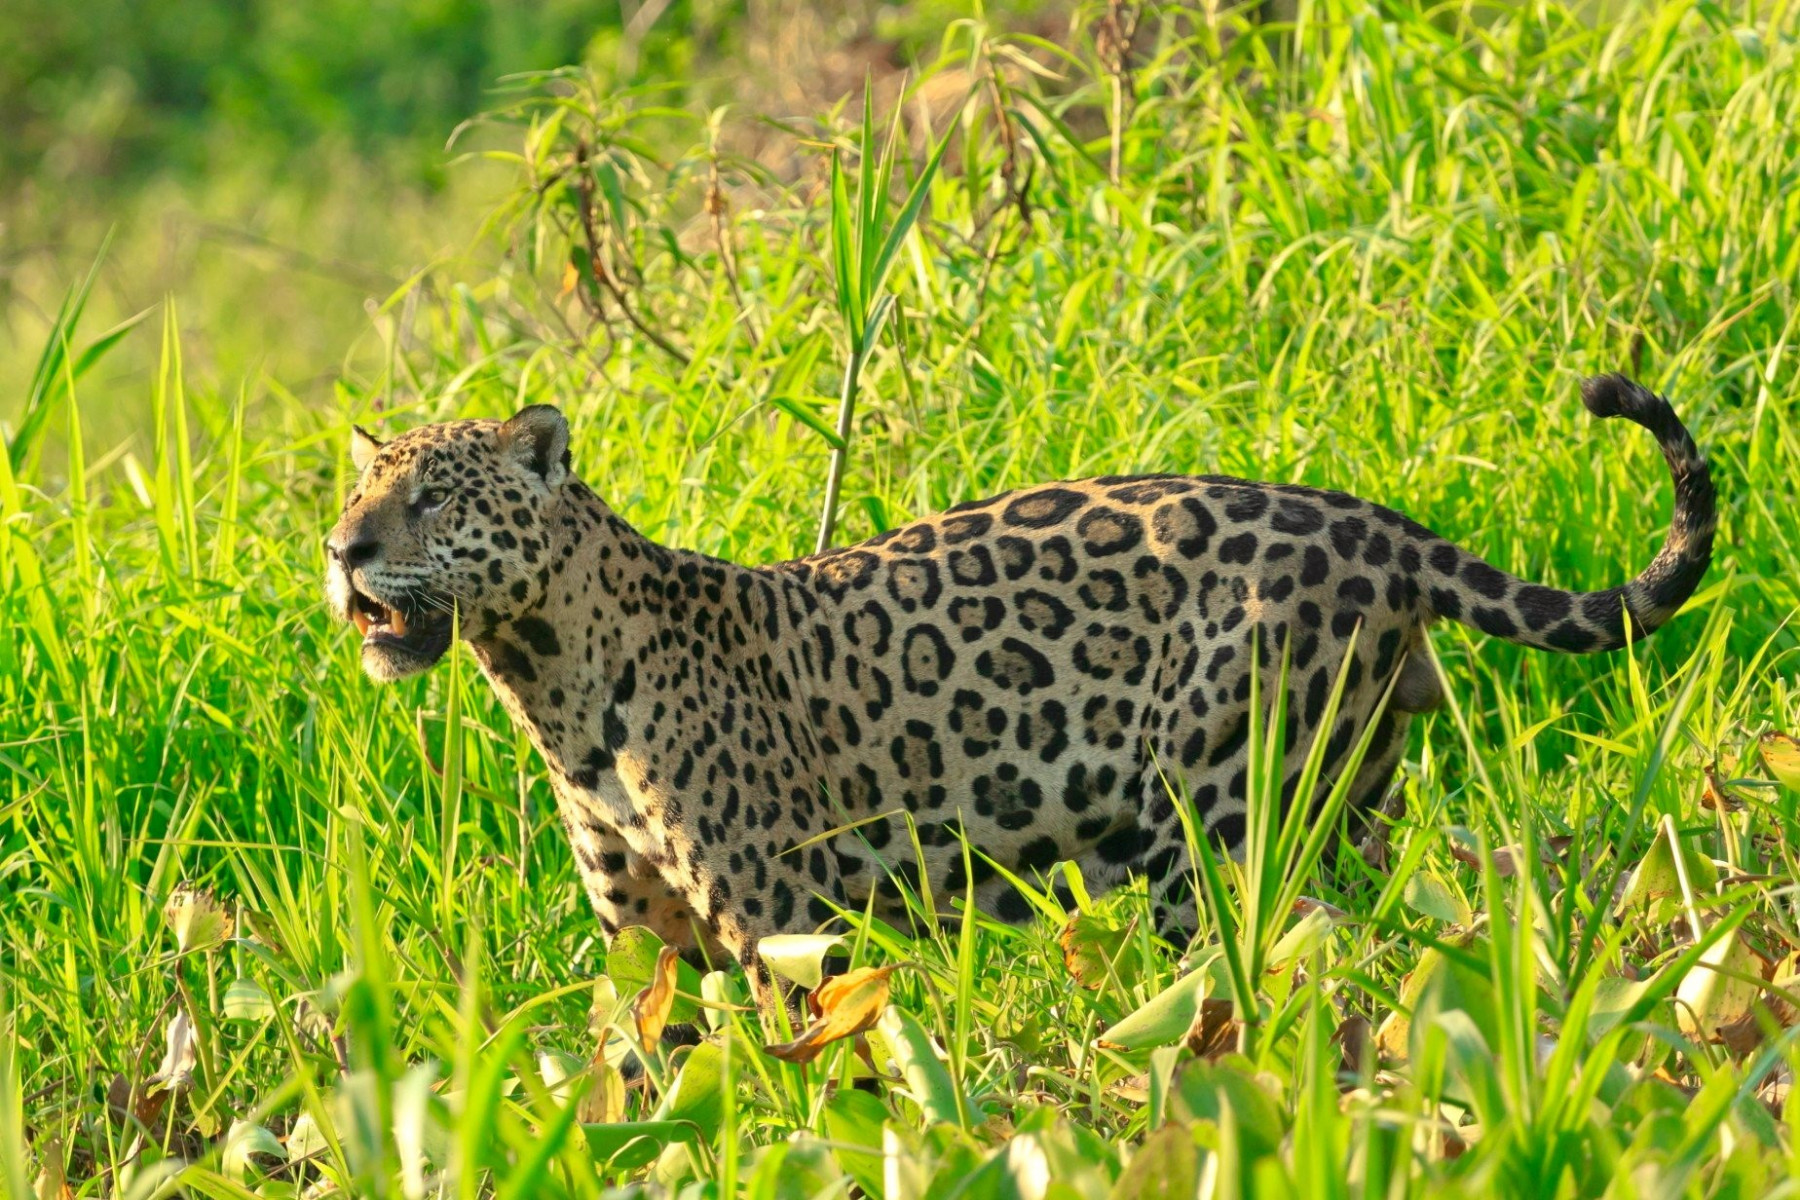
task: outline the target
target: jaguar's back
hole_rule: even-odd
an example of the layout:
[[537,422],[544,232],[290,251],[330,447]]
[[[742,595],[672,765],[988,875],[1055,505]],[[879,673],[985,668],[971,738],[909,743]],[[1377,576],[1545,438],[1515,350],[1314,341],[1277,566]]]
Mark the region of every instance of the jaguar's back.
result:
[[[1185,835],[1173,789],[1219,842],[1235,849],[1244,833],[1252,648],[1262,655],[1261,695],[1270,697],[1288,655],[1287,782],[1291,791],[1313,739],[1324,737],[1326,787],[1393,684],[1350,794],[1353,807],[1376,801],[1395,771],[1408,718],[1441,700],[1437,675],[1421,648],[1428,624],[1441,615],[1522,643],[1567,652],[1620,646],[1630,611],[1640,636],[1662,622],[1692,590],[1710,557],[1713,502],[1704,464],[1664,402],[1620,380],[1593,381],[1584,395],[1599,416],[1619,411],[1659,433],[1677,478],[1677,512],[1668,547],[1647,572],[1626,588],[1579,595],[1517,581],[1393,510],[1341,493],[1213,476],[1104,477],[1033,487],[956,508],[862,544],[778,567],[807,584],[820,602],[808,625],[807,705],[827,763],[827,786],[845,824],[904,810],[916,820],[935,890],[960,892],[966,885],[958,828],[986,855],[1024,877],[1070,859],[1102,886],[1139,872],[1149,877],[1168,925],[1192,921],[1185,881]],[[836,862],[852,901],[891,868],[916,883],[915,857],[898,820],[871,821],[836,839]],[[972,863],[986,908],[1013,919],[1029,915],[1025,901],[977,855]],[[1340,667],[1346,684],[1332,728],[1321,728]]]

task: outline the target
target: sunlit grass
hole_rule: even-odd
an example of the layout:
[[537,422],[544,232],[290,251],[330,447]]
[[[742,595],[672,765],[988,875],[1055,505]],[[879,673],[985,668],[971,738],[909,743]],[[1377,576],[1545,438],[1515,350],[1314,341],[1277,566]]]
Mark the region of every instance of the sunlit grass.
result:
[[[1594,28],[1561,7],[1417,14],[1348,2],[1302,5],[1297,30],[1171,8],[1148,18],[1131,80],[1114,81],[1090,22],[1063,52],[958,26],[902,128],[893,211],[942,133],[954,139],[886,279],[894,308],[862,346],[833,245],[879,245],[881,232],[833,224],[830,152],[795,141],[807,173],[777,180],[715,148],[707,129],[571,76],[519,83],[520,190],[491,223],[508,257],[487,281],[376,307],[386,366],[345,375],[328,410],[270,384],[196,391],[182,368],[181,314],[165,309],[123,335],[162,364],[130,441],[98,441],[81,370],[115,345],[65,309],[0,463],[0,1185],[68,1182],[77,1195],[591,1195],[624,1180],[693,1195],[922,1195],[1218,1195],[1772,1195],[1800,1166],[1793,1108],[1796,800],[1757,756],[1758,735],[1800,724],[1793,661],[1800,430],[1790,412],[1800,246],[1800,71],[1793,14],[1665,6]],[[1642,647],[1592,660],[1533,654],[1449,627],[1434,635],[1452,704],[1414,725],[1402,811],[1322,846],[1272,812],[1248,861],[1211,864],[1202,932],[1185,954],[1153,942],[1141,891],[1100,898],[1058,869],[1083,918],[1068,939],[1051,880],[1025,880],[1036,923],[933,922],[965,898],[919,895],[908,929],[846,917],[837,968],[901,963],[863,1062],[849,1039],[800,1066],[761,1053],[795,1036],[787,1013],[757,1013],[736,970],[685,975],[674,1016],[705,1031],[703,1047],[631,1049],[653,945],[608,952],[587,912],[539,763],[460,652],[419,682],[376,690],[319,601],[319,541],[346,487],[349,421],[404,423],[553,402],[570,414],[581,475],[651,537],[756,562],[811,550],[848,362],[857,365],[838,540],[1024,482],[1117,471],[1210,471],[1343,488],[1396,506],[1517,574],[1565,586],[1609,586],[1648,561],[1669,515],[1667,478],[1649,437],[1589,423],[1575,398],[1578,375],[1622,367],[1669,394],[1713,463],[1722,502],[1717,565],[1686,613]],[[164,908],[183,880],[215,894],[230,930],[184,948]],[[860,126],[822,118],[813,132],[857,168]],[[182,1013],[193,1034],[169,1057],[168,1028]]]

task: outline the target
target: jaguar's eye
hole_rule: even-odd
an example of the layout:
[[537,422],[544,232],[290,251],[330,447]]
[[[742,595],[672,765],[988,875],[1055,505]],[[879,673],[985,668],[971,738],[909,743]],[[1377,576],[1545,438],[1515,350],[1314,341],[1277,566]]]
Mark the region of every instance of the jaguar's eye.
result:
[[430,512],[442,507],[448,497],[447,490],[440,488],[428,488],[419,493],[412,506],[415,512],[421,513]]

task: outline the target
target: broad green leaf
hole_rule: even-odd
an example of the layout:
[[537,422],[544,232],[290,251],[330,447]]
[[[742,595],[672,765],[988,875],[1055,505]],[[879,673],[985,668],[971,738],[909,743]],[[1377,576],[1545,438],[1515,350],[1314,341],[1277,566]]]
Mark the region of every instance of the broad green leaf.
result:
[[260,1125],[242,1120],[234,1120],[227,1133],[220,1160],[220,1172],[234,1180],[242,1181],[250,1176],[254,1169],[252,1155],[264,1155],[286,1161],[289,1153],[269,1130]]
[[[748,1178],[747,1200],[845,1200],[844,1170],[840,1165],[841,1156],[818,1138],[801,1131],[785,1141],[768,1146],[758,1152]],[[865,1193],[870,1196],[881,1196],[880,1189]]]
[[1472,922],[1472,913],[1468,904],[1444,881],[1425,870],[1419,870],[1410,875],[1405,882],[1402,897],[1407,906],[1421,915],[1452,925],[1465,927]]
[[1434,946],[1425,950],[1403,983],[1399,997],[1400,1008],[1385,1018],[1375,1036],[1376,1047],[1384,1057],[1393,1060],[1408,1059],[1416,1050],[1416,1032],[1414,1028],[1420,1018],[1436,1012],[1458,1010],[1466,1012],[1489,1045],[1498,1045],[1498,1016],[1493,984],[1485,965],[1488,944],[1482,939],[1469,934],[1452,945],[1465,953],[1453,956]]
[[1275,944],[1268,957],[1268,966],[1270,970],[1282,969],[1312,953],[1325,943],[1339,917],[1333,916],[1333,910],[1321,905],[1312,906],[1282,936]]
[[1630,980],[1618,975],[1610,975],[1597,984],[1586,1027],[1589,1036],[1597,1038],[1616,1026],[1646,993],[1652,983],[1650,979]]
[[1140,974],[1141,962],[1130,953],[1132,926],[1119,927],[1096,913],[1078,911],[1065,925],[1059,937],[1066,971],[1079,985],[1088,989],[1097,989],[1115,978],[1120,988],[1129,988]]
[[310,1112],[303,1112],[296,1118],[287,1135],[285,1148],[287,1157],[292,1161],[329,1153],[329,1143]]
[[895,1005],[889,1005],[878,1020],[878,1027],[888,1042],[892,1056],[899,1067],[913,1101],[920,1107],[928,1123],[964,1124],[964,1120],[957,1090],[942,1062],[938,1058],[927,1033],[909,1013]]
[[716,1135],[724,1113],[723,1078],[723,1053],[719,1047],[710,1043],[703,1043],[692,1048],[683,1062],[679,1073],[652,1116],[652,1120],[681,1122],[693,1125],[704,1139],[710,1140]]
[[1170,1099],[1170,1121],[1196,1120],[1219,1122],[1229,1109],[1239,1140],[1239,1151],[1246,1162],[1278,1151],[1285,1133],[1279,1102],[1250,1073],[1250,1063],[1238,1056],[1229,1056],[1217,1062],[1193,1059],[1177,1073]]
[[1215,952],[1201,967],[1178,979],[1133,1012],[1111,1026],[1100,1037],[1100,1043],[1109,1049],[1130,1052],[1171,1044],[1182,1037],[1192,1024],[1200,999],[1224,987],[1221,959]]
[[[825,1106],[825,1127],[831,1141],[837,1144],[836,1158],[869,1197],[882,1195],[885,1189],[882,1152],[884,1123],[893,1115],[877,1096],[863,1090],[840,1088],[829,1097]],[[847,1147],[863,1147],[860,1152]]]
[[696,1127],[684,1121],[648,1120],[602,1124],[583,1124],[582,1129],[594,1159],[607,1170],[616,1172],[636,1170],[654,1161],[668,1145],[678,1142],[693,1144],[700,1140]]
[[708,1004],[701,1009],[701,1015],[709,1029],[716,1032],[726,1027],[729,1020],[729,1008],[742,1006],[745,1002],[732,976],[723,971],[713,970],[704,975],[701,980],[700,996]]
[[549,1051],[538,1054],[538,1070],[540,1079],[551,1095],[566,1101],[574,1090],[573,1081],[578,1080],[587,1070],[589,1064],[574,1056],[564,1052]]
[[260,1021],[272,1017],[275,1012],[274,1005],[260,984],[252,978],[240,977],[228,985],[220,1001],[221,1014],[226,1020],[241,1021]]
[[1151,1136],[1133,1153],[1127,1166],[1110,1193],[1109,1200],[1192,1200],[1198,1193],[1199,1151],[1187,1124],[1167,1124]]

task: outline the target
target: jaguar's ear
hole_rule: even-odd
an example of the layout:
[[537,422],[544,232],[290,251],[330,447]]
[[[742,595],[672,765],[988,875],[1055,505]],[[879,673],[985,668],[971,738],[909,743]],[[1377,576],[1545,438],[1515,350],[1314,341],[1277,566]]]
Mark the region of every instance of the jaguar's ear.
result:
[[548,488],[555,489],[566,479],[570,468],[569,437],[567,422],[560,410],[548,405],[533,405],[523,409],[501,425],[497,435],[502,455],[542,478]]
[[354,467],[360,473],[366,470],[384,444],[361,426],[353,426],[351,445],[351,456]]

